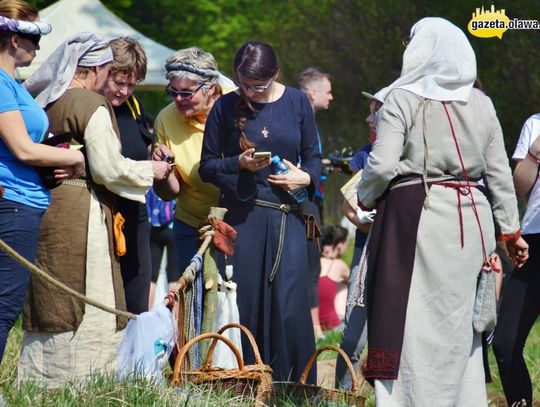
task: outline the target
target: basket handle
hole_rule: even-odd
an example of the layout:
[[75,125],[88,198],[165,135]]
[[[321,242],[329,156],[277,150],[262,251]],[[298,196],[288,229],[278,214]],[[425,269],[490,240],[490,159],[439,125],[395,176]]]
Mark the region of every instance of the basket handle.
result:
[[332,345],[323,345],[316,350],[309,360],[299,380],[299,384],[306,384],[307,377],[311,369],[313,364],[317,358],[323,351],[330,350],[337,352],[344,360],[349,371],[352,379],[351,392],[357,392],[357,380],[355,372],[351,362],[349,358],[345,352],[340,348],[336,346]]
[[[196,343],[202,340],[210,338],[214,338],[215,341],[220,340],[224,342],[233,352],[236,358],[239,370],[243,370],[244,366],[243,361],[238,349],[236,347],[229,339],[223,336],[216,333],[206,333],[198,336],[192,339],[185,344],[182,348],[175,362],[174,367],[172,378],[172,383],[178,383],[179,386],[182,386],[183,382],[182,376],[180,372],[184,360],[190,348]],[[205,364],[204,368],[209,367]]]
[[[248,328],[238,323],[229,323],[220,328],[217,332],[217,334],[222,335],[224,331],[233,328],[237,328],[241,330],[245,334],[249,341],[251,345],[254,355],[256,364],[259,365],[264,365],[264,364],[260,355],[260,352],[254,337]],[[208,351],[206,360],[204,364],[205,367],[210,366],[212,362],[213,353],[217,344],[217,339],[213,339]]]

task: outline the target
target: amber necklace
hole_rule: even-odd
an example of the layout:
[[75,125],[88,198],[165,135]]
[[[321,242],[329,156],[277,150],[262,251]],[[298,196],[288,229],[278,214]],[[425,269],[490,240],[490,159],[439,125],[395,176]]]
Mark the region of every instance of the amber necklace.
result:
[[272,95],[270,101],[270,109],[268,121],[268,125],[263,126],[263,128],[261,132],[264,138],[268,138],[268,137],[270,133],[269,129],[272,116],[272,112],[274,100],[275,87],[275,83],[272,83]]

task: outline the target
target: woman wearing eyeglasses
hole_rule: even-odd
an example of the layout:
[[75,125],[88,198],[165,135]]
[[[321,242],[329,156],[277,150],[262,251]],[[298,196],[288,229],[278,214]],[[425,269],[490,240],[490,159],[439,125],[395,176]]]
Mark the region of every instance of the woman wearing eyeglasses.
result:
[[[235,281],[238,285],[238,304],[241,323],[247,326],[255,336],[264,361],[272,366],[275,380],[298,380],[315,347],[308,292],[306,229],[296,201],[288,192],[305,186],[312,195],[318,182],[322,167],[316,127],[312,107],[304,93],[277,82],[279,67],[275,50],[268,44],[252,40],[241,47],[234,60],[234,75],[240,91],[225,95],[215,103],[207,122],[199,171],[202,179],[219,187],[221,191],[221,205],[229,209],[224,220],[237,230],[237,240],[234,255],[227,260],[234,266]],[[280,156],[289,167],[289,173],[282,175],[271,175],[270,158],[256,157],[255,151],[266,152]],[[255,362],[250,346],[246,342],[243,348],[246,365]],[[313,369],[309,381],[314,382],[317,374]]]
[[[0,2],[0,183],[4,192],[0,199],[0,238],[28,260],[34,262],[36,255],[39,227],[42,217],[50,202],[50,194],[43,184],[34,166],[46,166],[67,167],[63,170],[56,170],[58,181],[71,175],[76,177],[84,173],[84,158],[80,151],[65,149],[59,149],[39,143],[47,132],[49,124],[46,114],[36,103],[20,82],[16,80],[16,68],[29,65],[35,57],[41,35],[48,34],[51,30],[50,25],[38,21],[38,11],[32,6],[20,0],[7,0]],[[3,356],[8,334],[21,312],[30,276],[30,272],[13,260],[4,252],[0,250],[0,362]]]
[[[136,161],[149,160],[149,147],[153,137],[148,128],[144,111],[140,102],[133,94],[136,84],[145,79],[147,67],[147,57],[139,42],[130,37],[115,38],[110,43],[114,60],[106,82],[103,94],[112,104],[118,125],[123,156]],[[116,197],[116,210],[121,213],[125,221],[123,229],[126,241],[126,254],[120,257],[120,265],[126,299],[126,306],[128,311],[137,314],[147,311],[149,304],[149,296],[152,267],[150,253],[150,225],[147,218],[145,204],[120,197]]]
[[204,130],[208,114],[214,103],[225,91],[232,89],[233,84],[221,75],[214,57],[200,48],[194,47],[180,50],[168,58],[165,65],[169,82],[166,91],[173,101],[159,113],[155,122],[155,138],[152,160],[167,160],[174,164],[175,171],[165,180],[154,182],[154,189],[163,200],[176,199],[175,219],[173,229],[177,258],[178,270],[182,273],[196,252],[197,228],[208,215],[210,207],[218,203],[219,190],[213,185],[202,181],[198,172]]

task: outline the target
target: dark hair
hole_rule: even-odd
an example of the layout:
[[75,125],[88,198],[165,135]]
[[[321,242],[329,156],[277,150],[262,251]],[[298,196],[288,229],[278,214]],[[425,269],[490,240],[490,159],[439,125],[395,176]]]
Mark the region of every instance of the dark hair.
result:
[[[237,52],[235,56],[233,69],[235,83],[240,84],[240,76],[247,79],[264,81],[269,80],[279,72],[279,67],[276,53],[270,44],[259,41],[249,41],[242,46]],[[239,143],[242,151],[255,147],[254,143],[248,140],[244,130],[245,125],[249,112],[255,110],[252,105],[241,86],[239,86],[240,97],[236,105],[236,109],[238,117],[236,124],[240,131],[240,138]]]
[[330,246],[334,247],[340,243],[343,243],[347,241],[348,233],[347,229],[339,225],[330,225],[323,227],[322,235],[322,246]]
[[[35,7],[21,0],[5,0],[0,2],[0,16],[6,17],[19,20],[34,21],[38,19],[39,13]],[[16,33],[9,31],[0,31],[0,51],[5,48],[9,38]]]

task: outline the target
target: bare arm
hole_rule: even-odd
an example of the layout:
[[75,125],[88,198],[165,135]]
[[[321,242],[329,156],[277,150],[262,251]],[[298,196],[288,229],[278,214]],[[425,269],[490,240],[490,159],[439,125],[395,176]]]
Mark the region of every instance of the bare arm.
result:
[[[517,195],[522,199],[526,199],[531,190],[536,182],[538,174],[539,161],[534,157],[528,154],[523,160],[521,160],[518,162],[514,171],[513,176],[514,183]],[[540,140],[538,137],[537,140]]]
[[362,233],[366,234],[370,231],[371,224],[362,224],[359,219],[355,210],[345,198],[342,203],[342,210],[345,217],[359,229]]
[[0,114],[0,137],[14,156],[19,160],[29,165],[59,167],[76,167],[77,170],[84,169],[84,158],[81,152],[76,150],[57,148],[33,142],[28,135],[22,116],[18,110],[4,112]]

